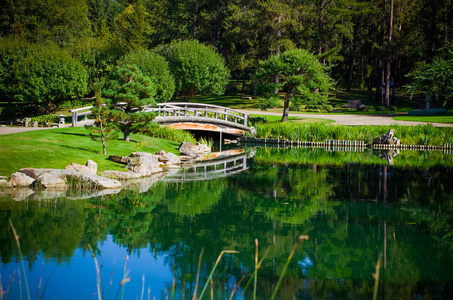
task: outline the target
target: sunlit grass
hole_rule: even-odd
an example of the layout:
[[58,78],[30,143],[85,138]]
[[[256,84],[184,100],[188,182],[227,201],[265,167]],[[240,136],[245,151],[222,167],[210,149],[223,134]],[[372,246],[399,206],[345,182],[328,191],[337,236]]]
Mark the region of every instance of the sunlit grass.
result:
[[0,175],[8,176],[22,168],[57,168],[61,169],[72,163],[85,164],[89,158],[97,163],[99,171],[108,170],[122,170],[123,166],[108,160],[108,155],[121,155],[126,156],[137,151],[137,145],[140,145],[140,151],[152,153],[162,149],[168,152],[172,152],[177,154],[177,148],[180,143],[157,138],[152,138],[144,135],[136,134],[131,134],[131,141],[127,142],[121,139],[116,139],[109,142],[106,147],[107,151],[107,155],[102,154],[102,146],[100,142],[92,141],[88,135],[89,131],[82,127],[72,128],[53,129],[32,131],[14,134],[0,135]]
[[424,122],[435,123],[440,123],[453,124],[453,114],[447,114],[443,115],[439,115],[421,116],[397,116],[392,119],[396,120],[407,121]]

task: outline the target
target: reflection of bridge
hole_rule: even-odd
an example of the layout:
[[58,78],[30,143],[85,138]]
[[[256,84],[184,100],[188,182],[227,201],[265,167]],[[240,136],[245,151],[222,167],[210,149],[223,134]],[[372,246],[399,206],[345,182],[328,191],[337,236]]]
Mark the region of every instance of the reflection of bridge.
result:
[[195,103],[159,103],[157,108],[145,106],[143,112],[155,112],[157,116],[154,121],[163,125],[167,125],[172,128],[187,130],[206,131],[217,132],[237,136],[241,136],[246,132],[254,133],[254,127],[248,127],[248,119],[249,115],[240,111],[220,106]]
[[[208,180],[230,176],[242,172],[248,169],[247,164],[247,158],[252,157],[253,153],[249,152],[245,153],[241,150],[228,153],[228,151],[222,153],[222,155],[215,158],[195,163],[196,164],[186,167],[182,167],[178,173],[168,175],[162,180],[171,182],[190,181]],[[227,155],[229,156],[222,156]]]

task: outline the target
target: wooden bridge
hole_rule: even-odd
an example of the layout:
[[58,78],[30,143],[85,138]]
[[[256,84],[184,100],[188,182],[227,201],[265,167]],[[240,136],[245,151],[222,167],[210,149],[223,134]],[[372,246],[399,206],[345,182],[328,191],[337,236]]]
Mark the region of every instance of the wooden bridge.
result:
[[[221,134],[236,136],[242,136],[246,132],[250,132],[253,136],[256,132],[254,128],[248,126],[249,115],[241,111],[220,106],[195,103],[159,103],[156,107],[144,106],[140,113],[144,113],[153,112],[158,116],[153,120],[161,125],[166,125],[172,128],[193,131],[200,131],[217,132]],[[72,110],[72,126],[78,126],[78,118],[82,116],[87,122],[87,116],[91,113],[90,109],[94,106],[88,106],[86,107]],[[121,108],[121,102],[117,105]]]
[[154,121],[162,125],[167,125],[172,128],[194,131],[206,131],[215,132],[237,136],[241,136],[246,132],[255,133],[255,129],[248,126],[248,121],[249,115],[241,111],[220,106],[195,103],[159,103],[157,108],[145,106],[143,112],[155,112],[157,115]]
[[241,149],[240,153],[237,153],[232,155],[222,156],[209,160],[201,161],[189,167],[182,167],[179,172],[165,177],[162,181],[172,182],[195,181],[215,179],[230,176],[242,172],[248,169],[247,162],[247,158],[253,157],[254,153],[253,151],[245,152]]

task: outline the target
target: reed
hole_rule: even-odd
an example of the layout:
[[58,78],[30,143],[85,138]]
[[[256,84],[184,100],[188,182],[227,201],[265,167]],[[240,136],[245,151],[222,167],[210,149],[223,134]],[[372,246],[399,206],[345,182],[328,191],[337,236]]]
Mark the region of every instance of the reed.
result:
[[[18,247],[22,269],[24,274],[24,278],[27,295],[27,299],[31,300],[29,290],[27,277],[26,274],[24,260],[21,249],[19,240],[19,236],[18,236],[11,220],[10,218],[9,221],[9,222],[14,235],[15,240]],[[22,290],[20,287],[20,299],[22,299],[22,294],[21,296]],[[19,284],[21,284],[21,278],[19,273]]]

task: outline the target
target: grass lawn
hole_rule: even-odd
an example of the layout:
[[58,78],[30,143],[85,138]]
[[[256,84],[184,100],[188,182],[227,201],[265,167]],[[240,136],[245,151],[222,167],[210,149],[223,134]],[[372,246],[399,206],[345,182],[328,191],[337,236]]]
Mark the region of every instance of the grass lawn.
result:
[[439,115],[419,116],[397,116],[393,118],[394,120],[411,121],[420,122],[441,123],[453,124],[453,114],[442,114],[444,115]]
[[152,153],[162,149],[168,152],[178,153],[177,149],[179,143],[137,134],[131,135],[131,141],[127,142],[119,139],[110,141],[106,146],[107,151],[107,155],[103,155],[101,142],[93,141],[86,135],[89,131],[82,127],[41,130],[5,135],[0,135],[0,175],[8,176],[22,168],[30,167],[35,168],[63,168],[72,163],[85,164],[89,158],[97,163],[99,171],[110,170],[124,170],[124,166],[113,162],[107,159],[109,154],[127,156],[133,152],[140,151]]
[[[291,123],[328,123],[335,122],[335,121],[327,119],[316,118],[312,118],[300,117],[291,116],[289,117],[288,118],[288,122]],[[282,116],[270,115],[251,114],[253,115],[251,116],[258,117],[262,117],[266,118],[269,122],[279,122],[282,118]]]
[[[207,96],[195,96],[190,102],[223,106],[229,108],[259,110],[260,100],[253,96],[253,99],[241,99],[242,94],[231,96],[215,96],[211,95]],[[333,107],[342,105],[347,103],[348,100],[361,100],[362,103],[368,106],[372,106],[376,107],[381,105],[374,101],[374,98],[370,99],[370,94],[368,91],[354,90],[348,91],[338,90],[329,97],[329,102]],[[404,94],[403,91],[399,91],[395,100],[396,111],[382,111],[364,112],[360,111],[348,112],[340,112],[337,114],[388,114],[398,112],[406,112],[416,108],[416,103],[409,101],[409,96]],[[268,110],[270,111],[283,109],[283,93],[280,94],[281,98],[278,103],[278,108]],[[312,114],[314,112],[299,112],[302,113],[308,113]],[[296,111],[291,111],[291,113],[299,113]]]

